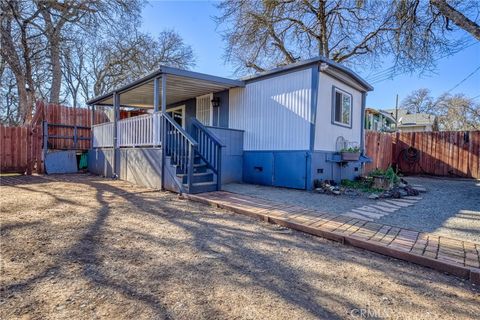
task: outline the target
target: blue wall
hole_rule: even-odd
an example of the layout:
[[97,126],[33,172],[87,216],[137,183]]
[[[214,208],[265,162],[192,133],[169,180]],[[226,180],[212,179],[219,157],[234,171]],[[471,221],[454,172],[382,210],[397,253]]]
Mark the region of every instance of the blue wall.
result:
[[249,183],[274,186],[301,189],[307,189],[308,162],[309,152],[300,150],[301,151],[245,151],[243,163],[243,182]]
[[339,183],[343,179],[352,179],[361,174],[361,164],[358,162],[350,162],[343,167],[336,163],[327,161],[332,158],[334,152],[318,151],[312,152],[306,150],[302,151],[245,151],[243,159],[243,182],[248,183],[291,188],[312,190],[314,179],[323,180],[334,180]]
[[337,163],[328,161],[328,159],[332,159],[335,152],[327,151],[315,151],[311,153],[311,178],[312,184],[315,179],[322,180],[333,180],[339,182],[343,179],[353,179],[361,174],[361,169],[362,167],[360,162],[348,162],[345,166],[341,166]]
[[243,154],[243,131],[239,130],[213,127],[208,127],[208,130],[220,140],[224,146],[222,149],[221,178],[222,183],[242,182]]

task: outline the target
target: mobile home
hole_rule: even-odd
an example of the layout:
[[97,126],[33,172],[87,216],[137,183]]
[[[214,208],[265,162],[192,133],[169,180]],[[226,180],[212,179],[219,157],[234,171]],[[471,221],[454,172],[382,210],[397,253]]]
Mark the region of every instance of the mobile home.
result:
[[[236,80],[167,67],[163,67],[143,78],[107,94],[92,99],[88,103],[94,110],[100,107],[111,107],[113,111],[112,121],[94,125],[93,130],[93,143],[89,155],[89,171],[107,176],[112,176],[153,187],[192,193],[219,190],[224,183],[240,182],[311,190],[315,180],[333,180],[350,179],[361,173],[362,163],[369,160],[364,154],[352,159],[342,158],[342,151],[364,150],[364,113],[366,96],[373,88],[353,71],[322,57],[318,57]],[[148,114],[119,120],[120,110],[132,110],[137,108],[148,109]]]

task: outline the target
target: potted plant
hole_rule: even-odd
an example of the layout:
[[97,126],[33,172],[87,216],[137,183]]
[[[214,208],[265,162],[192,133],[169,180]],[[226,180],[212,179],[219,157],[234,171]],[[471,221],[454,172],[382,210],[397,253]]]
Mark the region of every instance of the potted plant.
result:
[[348,147],[350,148],[345,148],[340,151],[341,155],[343,161],[358,161],[360,156],[360,148],[358,147]]

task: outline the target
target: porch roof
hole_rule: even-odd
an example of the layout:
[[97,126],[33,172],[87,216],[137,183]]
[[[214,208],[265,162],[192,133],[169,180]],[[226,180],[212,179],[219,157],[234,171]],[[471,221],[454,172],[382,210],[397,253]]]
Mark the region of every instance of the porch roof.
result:
[[[120,94],[120,105],[125,107],[150,108],[154,108],[154,78],[161,78],[166,75],[166,98],[167,104],[171,104],[183,101],[209,93],[222,91],[234,87],[241,87],[245,86],[244,81],[225,78],[169,67],[163,66],[156,71],[140,79],[122,87],[100,96],[87,101],[87,105],[113,105],[113,93]],[[160,91],[160,102],[161,100],[161,89]]]

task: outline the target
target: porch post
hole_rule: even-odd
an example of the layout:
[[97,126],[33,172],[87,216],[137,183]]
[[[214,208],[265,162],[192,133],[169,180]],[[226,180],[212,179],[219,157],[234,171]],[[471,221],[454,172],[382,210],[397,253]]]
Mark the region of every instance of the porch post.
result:
[[162,99],[161,101],[162,113],[166,113],[166,97],[167,93],[166,92],[167,80],[167,76],[166,74],[162,74]]
[[113,99],[114,105],[113,104],[114,114],[114,118],[113,139],[113,178],[117,178],[119,176],[118,155],[119,146],[118,145],[118,134],[117,130],[118,126],[119,111],[120,105],[120,97],[118,93],[114,91],[113,95]]
[[161,125],[161,135],[162,139],[161,143],[162,153],[161,176],[161,180],[162,190],[166,189],[165,188],[165,176],[166,148],[167,132],[166,119],[163,118],[166,114],[166,79],[167,76],[164,72],[161,76],[162,83],[161,106],[162,110],[161,119],[163,125]]
[[159,78],[158,77],[154,79],[154,90],[153,105],[154,109],[153,124],[153,142],[154,146],[158,146],[160,144],[159,139],[160,134],[158,121],[159,119],[156,114],[159,110],[160,90]]

